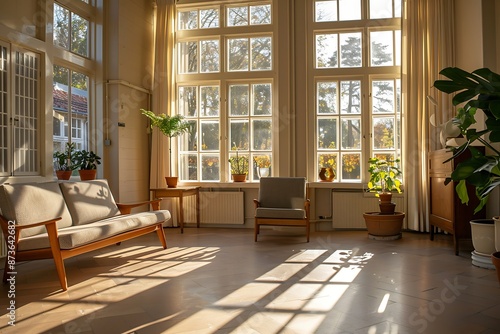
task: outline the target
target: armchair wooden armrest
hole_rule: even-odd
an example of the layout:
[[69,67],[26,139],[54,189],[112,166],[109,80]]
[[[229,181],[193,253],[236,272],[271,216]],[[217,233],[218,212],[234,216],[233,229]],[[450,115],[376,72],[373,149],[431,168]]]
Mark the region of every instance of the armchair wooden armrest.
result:
[[147,204],[151,204],[153,210],[159,210],[160,206],[160,201],[161,203],[162,198],[157,198],[157,199],[146,201],[131,203],[117,203],[117,205],[119,209],[121,214],[129,214],[131,213],[131,209],[137,207],[142,206]]
[[261,206],[259,201],[257,199],[253,199],[253,201],[256,209],[257,208]]

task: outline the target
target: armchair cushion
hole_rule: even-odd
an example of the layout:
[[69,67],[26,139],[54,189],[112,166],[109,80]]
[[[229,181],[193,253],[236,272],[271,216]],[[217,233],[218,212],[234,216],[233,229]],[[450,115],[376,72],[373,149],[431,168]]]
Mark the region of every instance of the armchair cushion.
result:
[[266,208],[271,208],[304,209],[304,205],[306,198],[306,193],[305,189],[306,181],[304,177],[263,177],[260,181],[259,200],[260,206]]
[[[48,220],[57,217],[63,218],[57,222],[57,228],[67,227],[72,225],[72,219],[65,202],[58,183],[56,182],[45,182],[47,183],[25,184],[8,184],[0,186],[0,209],[2,214],[6,219],[14,222],[19,225],[27,225],[35,222]],[[20,234],[21,238],[35,235],[46,232],[45,226],[32,227],[34,228],[23,229]]]
[[259,207],[256,208],[255,217],[259,218],[288,219],[304,219],[306,216],[306,211],[303,209],[293,209],[271,208],[265,208]]
[[81,182],[64,182],[60,184],[63,195],[67,200],[66,202],[73,221],[73,225],[81,225],[90,223],[120,214],[120,211],[108,186],[107,180],[103,179]]

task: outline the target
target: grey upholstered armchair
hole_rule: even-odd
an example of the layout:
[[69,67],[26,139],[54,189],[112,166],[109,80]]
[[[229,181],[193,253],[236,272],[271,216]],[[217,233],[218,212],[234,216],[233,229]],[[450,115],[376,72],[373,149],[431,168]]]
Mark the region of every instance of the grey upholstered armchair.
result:
[[287,226],[304,226],[306,229],[307,242],[309,242],[310,229],[309,214],[309,210],[310,202],[306,195],[306,179],[302,177],[261,177],[258,199],[254,199],[255,207],[255,226],[254,233],[255,241],[257,241],[257,237],[260,232],[260,225]]

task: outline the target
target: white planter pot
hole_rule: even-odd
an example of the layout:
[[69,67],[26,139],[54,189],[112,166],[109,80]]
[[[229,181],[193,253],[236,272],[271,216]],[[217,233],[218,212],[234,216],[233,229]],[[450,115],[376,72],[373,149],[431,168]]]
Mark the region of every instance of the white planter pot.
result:
[[497,217],[493,217],[493,219],[495,223],[495,247],[497,252],[500,252],[500,216],[495,216]]
[[472,241],[473,245],[476,253],[486,256],[490,257],[495,251],[495,223],[493,219],[478,219],[469,221],[471,225]]

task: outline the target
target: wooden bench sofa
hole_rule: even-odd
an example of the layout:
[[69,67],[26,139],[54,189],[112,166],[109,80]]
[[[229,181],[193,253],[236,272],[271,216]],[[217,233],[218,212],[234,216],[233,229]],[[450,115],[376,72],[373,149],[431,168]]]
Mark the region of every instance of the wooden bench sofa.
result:
[[[169,210],[159,210],[159,200],[130,204],[120,204],[115,202],[106,180],[94,180],[82,182],[52,182],[25,184],[10,184],[0,186],[0,223],[7,245],[7,256],[5,262],[3,281],[6,282],[12,264],[22,261],[53,258],[62,289],[67,291],[68,285],[63,261],[68,258],[114,244],[149,233],[156,232],[164,249],[168,248],[162,224],[171,218]],[[154,211],[131,213],[131,208],[150,203]]]

